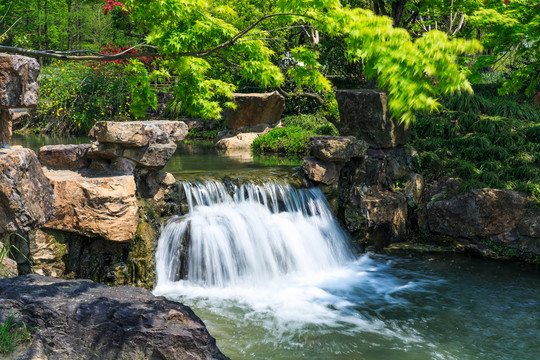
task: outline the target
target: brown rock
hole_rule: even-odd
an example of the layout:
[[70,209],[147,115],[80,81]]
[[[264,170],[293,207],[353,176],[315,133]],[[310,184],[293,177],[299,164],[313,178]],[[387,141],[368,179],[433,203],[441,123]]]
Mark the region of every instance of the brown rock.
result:
[[111,161],[111,163],[110,168],[115,171],[127,174],[129,174],[133,173],[135,168],[137,164],[133,161],[129,159],[120,157]]
[[475,189],[447,200],[434,201],[428,204],[427,211],[429,229],[435,233],[456,237],[472,238],[492,236],[509,232],[518,222],[524,213],[527,200],[526,196],[515,191],[492,189]]
[[235,94],[233,102],[237,105],[236,110],[227,109],[224,116],[226,128],[231,129],[236,129],[259,124],[273,124],[279,122],[285,106],[285,98],[276,91],[269,93]]
[[389,149],[384,150],[387,164],[387,175],[390,180],[393,181],[404,178],[412,169],[413,156],[416,156],[416,151],[409,147],[400,146],[395,148]]
[[35,59],[28,57],[17,55],[11,55],[0,53],[0,108],[18,108],[35,107],[38,102],[38,97],[39,85],[37,80],[40,70],[40,65]]
[[10,111],[7,109],[0,109],[0,148],[2,145],[6,145],[10,142],[12,135],[12,119]]
[[152,172],[146,176],[146,184],[149,194],[154,200],[159,201],[163,200],[176,183],[176,178],[171,174],[166,172],[160,171],[162,172]]
[[0,149],[0,233],[6,233],[20,231],[26,232],[40,227],[55,216],[55,202],[53,190],[47,179],[44,175],[40,164],[34,152],[29,149]]
[[229,137],[225,137],[217,141],[215,145],[218,149],[227,150],[238,150],[242,149],[243,150],[249,151],[254,140],[262,134],[256,133],[243,133]]
[[135,194],[135,182],[132,175],[94,177],[87,177],[80,173],[69,171],[54,171],[50,170],[45,173],[53,187],[56,200],[56,218],[48,222],[45,227],[62,230],[70,231],[91,237],[99,236],[112,241],[131,241],[136,233],[138,218],[138,204]]
[[307,178],[311,180],[316,182],[320,182],[327,185],[337,184],[339,179],[340,171],[342,167],[342,164],[334,162],[327,162],[316,159],[312,157],[308,157],[304,159],[302,167],[305,174]]
[[311,152],[311,155],[318,159],[326,161],[338,161],[345,162],[354,157],[361,158],[365,157],[367,149],[367,143],[354,137],[318,136],[313,136],[309,144],[308,145]]
[[85,168],[90,165],[90,160],[87,156],[87,152],[91,146],[90,144],[81,144],[79,145],[50,145],[41,147],[39,151],[38,157],[41,163],[49,168],[58,169],[68,169],[75,170]]
[[406,224],[407,218],[407,203],[404,194],[385,191],[371,191],[369,195],[357,196],[355,200],[356,208],[348,208],[345,214],[345,224],[357,237],[360,244],[365,245],[372,245],[379,249],[381,249],[391,243],[405,240],[407,232]]
[[29,256],[32,263],[32,268],[33,272],[42,275],[50,276],[58,278],[64,276],[65,272],[65,265],[62,259],[68,252],[66,244],[58,241],[50,232],[55,230],[40,229],[42,230],[35,230],[28,233],[30,252]]
[[155,120],[153,121],[141,121],[119,122],[109,121],[97,122],[90,131],[89,136],[91,140],[101,143],[106,143],[119,144],[126,147],[143,147],[154,144],[166,144],[183,140],[188,132],[188,127],[183,121]]
[[405,144],[410,138],[410,129],[406,129],[403,124],[399,124],[397,120],[392,118],[387,107],[387,94],[379,91],[365,90],[337,90],[336,95],[340,117],[339,123],[335,124],[338,129],[340,134],[344,136],[354,136],[367,142],[370,148],[389,148]]

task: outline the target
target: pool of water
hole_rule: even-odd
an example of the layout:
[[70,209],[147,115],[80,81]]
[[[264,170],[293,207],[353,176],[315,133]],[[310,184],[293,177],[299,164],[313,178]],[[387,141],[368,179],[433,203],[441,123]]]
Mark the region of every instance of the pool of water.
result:
[[473,259],[461,256],[431,257],[395,257],[376,255],[363,255],[335,272],[314,274],[309,277],[282,279],[252,287],[208,288],[180,283],[174,286],[155,289],[157,293],[178,300],[191,307],[206,324],[221,350],[232,359],[461,359],[538,359],[540,352],[540,276],[538,268]]
[[[301,157],[287,157],[271,155],[254,155],[249,152],[244,151],[228,152],[218,151],[210,141],[184,141],[177,143],[177,150],[164,169],[177,177],[191,177],[199,175],[222,177],[232,173],[249,173],[254,176],[260,174],[280,176],[291,173],[293,168],[301,165],[302,161]],[[9,145],[20,145],[31,149],[38,153],[40,146],[60,144],[80,144],[89,143],[89,137],[34,135],[14,135]]]

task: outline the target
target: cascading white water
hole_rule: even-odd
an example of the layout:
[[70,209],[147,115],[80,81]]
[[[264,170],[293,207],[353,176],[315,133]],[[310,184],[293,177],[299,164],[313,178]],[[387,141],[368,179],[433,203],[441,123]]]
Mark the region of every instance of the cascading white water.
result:
[[348,238],[334,218],[320,189],[296,189],[288,185],[271,182],[260,185],[247,183],[239,187],[231,185],[229,190],[222,181],[210,180],[204,182],[192,183],[185,182],[184,187],[190,212],[184,216],[173,218],[165,227],[160,238],[156,256],[158,287],[179,281],[182,273],[191,284],[210,287],[227,287],[239,285],[259,285],[277,278],[306,275],[332,271],[354,259],[348,245]]

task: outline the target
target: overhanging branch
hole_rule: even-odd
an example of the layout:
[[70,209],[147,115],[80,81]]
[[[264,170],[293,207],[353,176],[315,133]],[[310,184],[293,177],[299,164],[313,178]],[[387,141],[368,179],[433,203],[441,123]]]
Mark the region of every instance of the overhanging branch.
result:
[[[130,51],[138,47],[146,47],[155,48],[157,47],[145,44],[139,44],[117,54],[104,54],[89,50],[58,51],[46,50],[38,50],[7,46],[0,46],[0,52],[29,56],[34,57],[50,58],[62,60],[77,61],[107,61],[146,57],[151,56],[159,57],[165,55],[157,52],[148,52],[130,53]],[[233,46],[238,43],[240,39],[262,22],[271,18],[282,16],[297,16],[317,21],[315,18],[305,15],[294,13],[276,13],[262,16],[262,17],[224,42],[212,48],[199,51],[165,54],[169,57],[184,57],[188,56],[195,57],[205,57],[224,49]],[[72,55],[72,54],[88,53],[93,55]]]

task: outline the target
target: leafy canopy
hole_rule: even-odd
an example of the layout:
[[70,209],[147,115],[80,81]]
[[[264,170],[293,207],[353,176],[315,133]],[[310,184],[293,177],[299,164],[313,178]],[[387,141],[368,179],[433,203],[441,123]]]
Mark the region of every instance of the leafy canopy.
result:
[[[407,123],[414,121],[414,113],[419,110],[435,110],[439,105],[437,98],[442,94],[472,90],[466,78],[466,71],[458,64],[458,55],[465,53],[471,53],[481,49],[479,42],[460,39],[450,39],[444,32],[432,31],[413,41],[406,30],[393,27],[391,18],[375,16],[370,10],[345,8],[338,0],[279,0],[272,5],[263,2],[262,9],[258,9],[254,1],[176,0],[127,0],[125,6],[133,20],[146,35],[146,43],[156,46],[170,72],[178,77],[175,93],[190,114],[208,118],[219,118],[221,106],[232,107],[230,100],[238,87],[224,76],[211,71],[216,59],[235,59],[233,70],[237,75],[263,88],[274,88],[284,83],[287,74],[299,88],[308,87],[320,92],[331,91],[331,83],[320,73],[319,54],[312,44],[295,45],[288,53],[296,62],[295,66],[281,71],[276,64],[285,54],[276,54],[269,44],[274,41],[288,42],[277,29],[298,26],[317,29],[323,36],[344,38],[346,55],[349,61],[363,61],[368,76],[377,77],[380,86],[389,92],[389,107],[393,114]],[[250,6],[253,13],[248,14],[241,12]],[[152,77],[140,71],[147,80]]]

